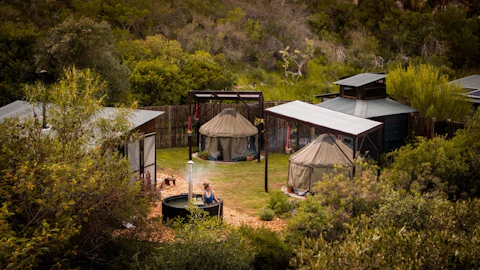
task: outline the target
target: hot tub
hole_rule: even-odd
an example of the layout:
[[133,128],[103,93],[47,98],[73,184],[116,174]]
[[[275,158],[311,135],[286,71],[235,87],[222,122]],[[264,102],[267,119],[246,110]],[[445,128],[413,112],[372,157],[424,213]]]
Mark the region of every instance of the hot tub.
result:
[[[186,208],[188,200],[188,194],[179,194],[181,195],[172,196],[165,198],[162,202],[162,212],[163,220],[165,221],[168,219],[173,219],[177,217],[184,218],[186,219],[189,212]],[[223,200],[220,199],[220,203],[215,203],[211,205],[207,206],[203,204],[201,194],[196,194],[192,197],[195,205],[196,205],[201,209],[207,212],[212,216],[217,216],[221,219],[223,216]]]

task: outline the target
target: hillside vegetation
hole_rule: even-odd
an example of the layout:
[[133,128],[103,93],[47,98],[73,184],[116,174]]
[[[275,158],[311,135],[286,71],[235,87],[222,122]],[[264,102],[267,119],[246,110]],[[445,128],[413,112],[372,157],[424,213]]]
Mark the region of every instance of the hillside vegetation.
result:
[[475,72],[480,62],[479,1],[382,1],[374,0],[352,1],[309,1],[273,0],[249,1],[153,0],[131,1],[109,0],[34,0],[17,1],[3,1],[1,6],[0,41],[0,106],[24,97],[23,84],[40,80],[39,71],[49,71],[50,81],[56,81],[63,76],[63,68],[91,69],[107,82],[105,104],[110,105],[120,102],[130,103],[137,99],[141,106],[185,103],[187,90],[251,89],[255,83],[257,89],[263,91],[267,99],[290,99],[313,100],[315,94],[335,91],[330,83],[341,77],[363,72],[388,72],[391,66],[425,63],[435,66],[451,78],[458,77]]

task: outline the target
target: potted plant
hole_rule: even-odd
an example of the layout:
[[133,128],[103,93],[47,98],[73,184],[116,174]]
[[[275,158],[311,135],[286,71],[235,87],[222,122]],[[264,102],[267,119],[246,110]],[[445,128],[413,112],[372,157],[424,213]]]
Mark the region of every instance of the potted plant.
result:
[[287,184],[287,192],[289,193],[293,193],[293,185],[289,184]]
[[251,150],[247,150],[245,154],[247,162],[248,161],[252,161],[254,158],[255,152]]
[[290,147],[286,147],[285,150],[286,150],[286,154],[290,154],[292,150],[292,148]]

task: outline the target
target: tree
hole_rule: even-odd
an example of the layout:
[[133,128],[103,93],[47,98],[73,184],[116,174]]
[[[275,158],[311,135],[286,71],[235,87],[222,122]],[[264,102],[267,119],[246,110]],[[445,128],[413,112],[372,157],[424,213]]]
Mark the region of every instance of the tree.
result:
[[[131,125],[126,116],[132,111],[128,109],[119,109],[117,114],[107,119],[100,118],[102,100],[94,98],[104,86],[99,78],[92,77],[91,72],[73,69],[65,71],[65,78],[49,88],[51,105],[48,110],[48,119],[51,129],[46,131],[41,128],[41,124],[35,116],[30,115],[23,119],[6,119],[0,126],[0,264],[2,268],[66,268],[78,266],[83,262],[89,265],[104,264],[110,259],[103,254],[107,243],[113,244],[120,236],[114,239],[112,233],[117,229],[122,228],[122,223],[127,222],[134,224],[140,228],[148,210],[146,200],[139,196],[139,186],[131,182],[128,160],[112,149],[132,138],[129,132]],[[42,84],[28,87],[27,95],[32,104],[44,90]]]
[[54,74],[56,79],[60,78],[63,74],[63,69],[74,65],[80,69],[89,68],[107,82],[107,86],[104,90],[107,95],[105,102],[109,105],[116,103],[128,102],[129,80],[130,72],[127,67],[120,62],[113,53],[113,38],[110,27],[105,21],[97,22],[88,18],[82,18],[77,20],[73,17],[69,17],[58,26],[50,30],[46,36],[39,44],[38,52],[36,61],[39,68],[46,70],[50,73]]
[[454,7],[449,5],[447,8],[440,10],[433,15],[435,26],[434,32],[447,44],[449,60],[452,61],[453,65],[458,68],[477,68],[480,61],[480,38],[479,34],[480,28],[480,19],[475,15],[471,17],[466,14],[468,13],[460,8]]
[[421,64],[419,65],[410,65],[406,68],[398,66],[389,72],[387,80],[387,93],[395,99],[418,110],[423,117],[434,117],[438,120],[445,120],[449,119],[457,121],[464,120],[470,112],[471,108],[470,103],[466,102],[466,98],[463,94],[463,90],[461,86],[449,84],[447,76],[441,74],[439,69],[429,64]]
[[21,27],[17,25],[5,23],[0,23],[0,107],[16,100],[22,99],[24,95],[23,90],[23,83],[35,81],[35,68],[33,54],[35,43],[37,38],[37,34],[32,24],[27,27]]
[[[308,62],[314,55],[315,48],[313,40],[305,39],[306,47],[303,53],[298,50],[294,50],[292,53],[288,52],[289,46],[286,47],[285,50],[280,50],[279,52],[281,55],[284,63],[282,66],[284,69],[285,81],[288,82],[289,75],[297,80],[300,77],[305,73],[307,68]],[[296,72],[289,71],[289,66],[295,64]]]
[[118,46],[118,50],[122,57],[132,70],[132,75],[130,80],[134,96],[139,100],[141,105],[185,104],[187,96],[188,90],[214,89],[215,90],[228,88],[233,85],[233,77],[229,71],[225,68],[225,59],[220,55],[213,58],[208,52],[197,51],[193,54],[189,54],[183,51],[179,42],[167,39],[160,35],[155,36],[149,36],[144,40],[140,40],[129,42],[123,42]]

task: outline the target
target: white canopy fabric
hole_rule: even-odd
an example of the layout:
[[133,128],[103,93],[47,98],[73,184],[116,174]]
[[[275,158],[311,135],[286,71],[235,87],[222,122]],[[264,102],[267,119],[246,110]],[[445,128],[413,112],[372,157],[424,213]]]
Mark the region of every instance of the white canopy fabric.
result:
[[320,107],[297,100],[270,108],[266,109],[268,113],[284,118],[291,118],[311,125],[323,127],[331,130],[343,135],[354,137],[362,136],[382,127],[383,123],[351,115],[325,108]]
[[289,165],[288,184],[293,186],[294,189],[303,192],[310,191],[312,187],[319,181],[323,179],[323,174],[329,174],[348,173],[351,171],[353,151],[346,145],[332,135],[326,134],[322,134],[315,140],[310,143],[294,154],[289,157]]

